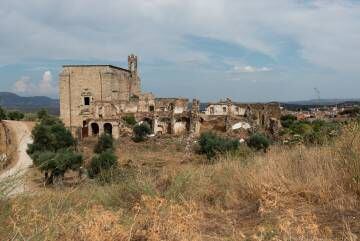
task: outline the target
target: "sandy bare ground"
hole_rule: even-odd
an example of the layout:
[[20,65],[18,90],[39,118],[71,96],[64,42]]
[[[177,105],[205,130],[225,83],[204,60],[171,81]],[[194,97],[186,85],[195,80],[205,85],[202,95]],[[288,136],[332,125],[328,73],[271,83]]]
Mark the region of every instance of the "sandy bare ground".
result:
[[12,195],[22,193],[26,191],[26,185],[24,181],[26,172],[33,163],[32,160],[26,152],[28,144],[32,143],[31,133],[29,128],[27,124],[23,122],[17,121],[6,121],[6,125],[8,125],[15,133],[18,148],[17,149],[17,160],[14,165],[4,171],[0,176],[0,182],[2,182],[0,185],[8,185],[10,190],[8,195]]

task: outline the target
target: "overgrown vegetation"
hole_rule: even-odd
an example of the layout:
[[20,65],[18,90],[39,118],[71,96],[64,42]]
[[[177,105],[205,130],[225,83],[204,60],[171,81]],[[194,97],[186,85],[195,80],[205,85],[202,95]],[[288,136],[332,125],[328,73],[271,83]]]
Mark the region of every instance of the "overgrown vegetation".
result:
[[98,154],[99,154],[108,150],[109,148],[112,152],[114,148],[113,140],[112,136],[106,133],[103,133],[99,138],[97,143],[94,149],[94,152]]
[[240,144],[238,140],[222,137],[219,136],[212,132],[208,132],[201,134],[199,141],[200,151],[201,154],[205,154],[209,160],[216,156],[218,154],[223,154],[227,152],[234,151],[238,149]]
[[150,134],[151,134],[151,129],[149,125],[145,122],[143,122],[143,123],[135,125],[133,128],[134,138],[133,138],[135,142],[140,142],[144,141],[146,137]]
[[360,234],[360,204],[359,200],[360,186],[360,127],[358,123],[351,123],[328,145],[323,146],[317,145],[308,146],[298,145],[291,147],[276,145],[265,154],[250,155],[245,165],[236,155],[219,155],[219,161],[213,165],[201,165],[194,163],[166,166],[155,169],[144,166],[121,167],[114,172],[112,182],[104,185],[93,183],[86,183],[76,188],[62,190],[44,189],[37,194],[17,197],[2,201],[0,207],[0,236],[4,241],[20,236],[24,239],[47,240],[208,240],[260,240],[335,240],[354,241]]
[[334,122],[328,122],[321,120],[309,121],[297,120],[295,116],[290,115],[286,115],[281,118],[281,123],[284,128],[281,132],[282,136],[287,137],[290,143],[297,143],[301,142],[307,144],[319,144],[321,145],[329,143],[334,137],[339,135],[341,127],[340,123]]
[[127,125],[131,127],[132,127],[136,124],[137,124],[135,117],[132,115],[125,115],[127,116],[123,116],[122,118]]
[[75,141],[70,132],[65,128],[63,123],[57,118],[45,115],[32,131],[33,143],[28,146],[27,152],[32,158],[36,167],[45,173],[45,179],[46,183],[50,184],[54,183],[54,179],[61,181],[64,175],[67,170],[78,170],[82,164],[82,156],[75,151]]
[[101,173],[105,171],[106,172],[111,169],[115,167],[117,163],[117,158],[113,151],[109,149],[94,156],[91,161],[89,169],[89,175],[92,179],[93,178],[97,176]]

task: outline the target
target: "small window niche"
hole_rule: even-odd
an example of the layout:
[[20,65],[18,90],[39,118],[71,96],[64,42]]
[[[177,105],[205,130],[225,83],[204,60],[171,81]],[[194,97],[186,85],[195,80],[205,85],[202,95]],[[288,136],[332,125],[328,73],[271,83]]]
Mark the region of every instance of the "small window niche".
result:
[[84,97],[84,104],[85,106],[89,106],[90,104],[90,97]]

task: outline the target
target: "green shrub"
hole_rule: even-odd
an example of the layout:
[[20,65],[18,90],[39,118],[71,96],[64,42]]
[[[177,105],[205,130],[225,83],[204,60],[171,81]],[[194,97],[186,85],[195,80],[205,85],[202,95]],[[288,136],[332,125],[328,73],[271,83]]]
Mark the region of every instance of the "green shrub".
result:
[[18,121],[23,119],[24,118],[24,114],[22,112],[16,111],[12,111],[7,114],[9,115],[7,115],[10,120],[16,120]]
[[201,134],[199,142],[200,149],[200,153],[206,155],[209,160],[218,154],[223,154],[229,151],[234,151],[238,149],[240,144],[238,140],[237,140],[226,138],[221,137],[211,132],[208,132]]
[[137,123],[134,116],[132,115],[128,115],[123,117],[122,118],[128,126],[133,126]]
[[98,142],[95,147],[94,150],[95,153],[99,154],[109,149],[112,150],[114,149],[113,140],[112,136],[106,133],[103,133],[99,138]]
[[288,115],[281,116],[281,123],[283,127],[288,128],[298,119],[296,117],[290,114],[286,114]]
[[94,156],[91,161],[89,169],[89,176],[93,178],[100,174],[100,173],[104,171],[109,170],[115,166],[117,162],[117,158],[115,154],[109,149],[107,149],[107,150],[101,153]]
[[302,121],[301,122],[297,122],[293,123],[290,127],[290,129],[293,134],[297,134],[303,136],[309,135],[313,132],[313,128],[311,123]]
[[270,145],[270,140],[265,136],[259,133],[254,133],[247,141],[247,145],[251,148],[258,150],[263,150],[265,153]]
[[134,134],[134,140],[135,142],[139,142],[144,141],[147,135],[151,134],[151,129],[149,125],[145,122],[141,123],[143,124],[138,124],[134,126],[133,130]]

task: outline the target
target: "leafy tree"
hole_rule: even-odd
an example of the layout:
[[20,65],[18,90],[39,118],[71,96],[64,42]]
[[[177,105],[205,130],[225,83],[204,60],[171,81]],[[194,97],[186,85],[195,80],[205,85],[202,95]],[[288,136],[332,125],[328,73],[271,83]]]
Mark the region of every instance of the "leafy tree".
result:
[[[69,170],[79,170],[80,166],[82,165],[83,161],[82,155],[74,152],[71,148],[67,149],[62,149],[57,152],[47,151],[41,152],[37,152],[33,153],[32,157],[34,161],[34,165],[40,169],[40,170],[45,172],[45,179],[48,184],[52,184],[54,182],[54,178],[59,178],[62,180],[66,171]],[[50,171],[50,177],[48,174]]]
[[215,157],[218,153],[222,154],[229,151],[234,151],[238,149],[240,144],[238,140],[228,138],[224,138],[219,136],[214,133],[210,132],[206,132],[206,133],[201,134],[199,142],[200,148],[200,153],[206,155],[208,159]]
[[134,140],[135,142],[139,142],[144,141],[146,136],[150,134],[151,134],[151,129],[149,125],[145,122],[144,122],[141,124],[135,125],[133,129],[134,135]]
[[109,170],[115,166],[117,162],[117,158],[116,156],[111,149],[108,149],[103,152],[94,156],[91,161],[89,169],[89,175],[90,177],[94,177],[98,175],[103,171]]
[[6,112],[0,105],[0,121],[6,119]]
[[13,111],[8,113],[8,118],[11,120],[16,120],[18,121],[24,118],[24,114],[21,112],[17,111]]
[[94,152],[98,154],[103,152],[109,149],[112,150],[114,149],[113,140],[112,136],[106,133],[103,133],[99,138],[98,142],[95,147],[94,150]]
[[268,138],[265,136],[259,133],[255,133],[247,140],[247,144],[248,146],[257,150],[263,150],[265,153],[270,145],[270,142]]
[[29,144],[28,153],[31,154],[37,151],[51,151],[55,152],[60,149],[71,147],[75,146],[75,141],[72,136],[69,130],[67,130],[62,122],[58,119],[54,117],[48,117],[41,120],[39,124],[36,125],[32,132],[33,140],[33,144]]
[[67,170],[78,170],[83,162],[82,156],[74,151],[75,142],[69,130],[67,130],[62,122],[58,118],[46,116],[36,125],[32,132],[33,139],[33,143],[29,145],[27,151],[34,161],[34,165],[38,167],[40,170],[45,172],[45,181],[50,184],[54,182],[54,178],[58,178],[62,179]]

